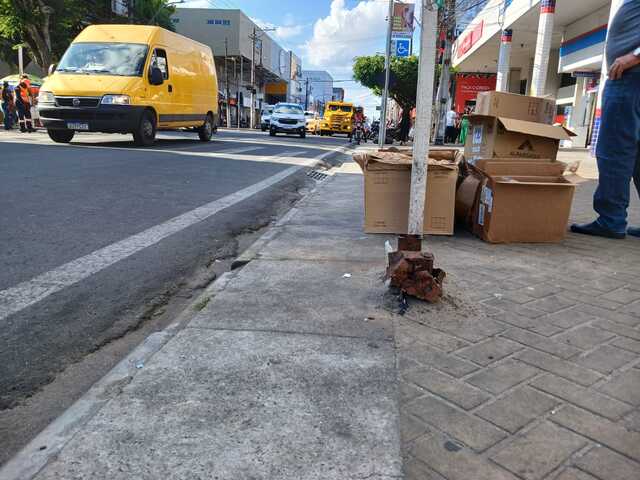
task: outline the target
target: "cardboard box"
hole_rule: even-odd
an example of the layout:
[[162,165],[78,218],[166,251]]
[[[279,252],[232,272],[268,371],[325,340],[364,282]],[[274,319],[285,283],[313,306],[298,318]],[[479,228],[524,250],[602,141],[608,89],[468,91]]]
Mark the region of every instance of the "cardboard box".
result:
[[[528,175],[514,175],[513,172],[522,173],[524,168],[522,165],[515,166],[506,161],[485,164],[485,173],[474,168],[474,174],[483,177],[474,208],[473,223],[473,232],[489,243],[510,243],[514,242],[535,243],[559,242],[565,238],[575,186],[562,175],[563,165],[559,162],[534,162],[529,166]],[[492,174],[487,172],[501,172]]]
[[518,120],[541,123],[550,125],[554,122],[556,111],[556,104],[555,99],[526,96],[517,94],[493,91],[478,92],[474,114],[510,118]]
[[[403,234],[407,233],[412,159],[408,150],[401,151],[388,149],[368,154],[354,155],[354,159],[362,168],[364,175],[365,222],[364,229],[366,233],[382,233]],[[452,235],[454,231],[454,216],[456,185],[458,177],[458,164],[462,157],[457,150],[435,150],[429,155],[438,158],[429,158],[424,219],[424,233],[434,235]]]
[[476,160],[495,157],[506,158],[535,159],[556,159],[560,141],[569,139],[576,135],[567,128],[501,117],[478,115],[470,115],[469,120],[470,124],[464,154],[469,163],[474,164]]

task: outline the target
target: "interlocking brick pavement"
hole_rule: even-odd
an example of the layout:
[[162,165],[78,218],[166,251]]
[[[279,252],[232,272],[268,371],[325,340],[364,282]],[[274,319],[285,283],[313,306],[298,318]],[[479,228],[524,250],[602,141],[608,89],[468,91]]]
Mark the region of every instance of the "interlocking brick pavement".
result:
[[[489,245],[462,231],[451,237],[429,237],[424,244],[435,254],[437,265],[447,271],[446,296],[438,306],[411,301],[409,310],[395,322],[401,392],[401,427],[406,480],[640,480],[640,239],[630,238],[620,241],[569,234],[565,242],[555,245]],[[591,201],[593,182],[578,186],[571,220],[586,221],[592,219]],[[630,213],[631,221],[640,224],[640,211],[635,198]]]

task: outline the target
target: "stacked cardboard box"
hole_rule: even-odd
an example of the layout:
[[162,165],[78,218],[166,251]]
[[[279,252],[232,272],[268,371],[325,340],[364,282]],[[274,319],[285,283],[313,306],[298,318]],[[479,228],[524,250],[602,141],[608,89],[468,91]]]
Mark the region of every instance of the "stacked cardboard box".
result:
[[560,126],[549,125],[553,112],[551,100],[497,92],[484,92],[478,96],[477,106],[478,114],[470,116],[470,131],[465,148],[465,156],[469,167],[468,174],[458,189],[456,203],[456,217],[469,226],[474,233],[484,240],[493,243],[528,242],[559,242],[565,235],[575,186],[564,177],[565,164],[556,161],[560,140],[571,138],[572,132]]
[[[411,176],[412,153],[410,148],[390,148],[372,152],[353,155],[354,159],[362,169],[364,176],[365,219],[364,227],[365,233],[382,233],[407,234]],[[454,214],[456,190],[458,175],[458,166],[463,157],[457,149],[441,149],[429,151],[427,183],[424,218],[424,233],[434,235],[452,235],[454,230]]]

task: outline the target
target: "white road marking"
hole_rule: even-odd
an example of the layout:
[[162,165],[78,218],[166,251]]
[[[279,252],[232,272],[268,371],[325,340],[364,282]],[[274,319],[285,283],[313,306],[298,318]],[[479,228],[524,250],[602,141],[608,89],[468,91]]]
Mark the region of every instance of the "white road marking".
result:
[[[333,153],[341,152],[341,149],[335,149],[310,159],[306,159],[298,165],[292,166],[259,182],[219,199],[215,200],[134,235],[114,243],[5,290],[0,291],[0,321],[90,276],[148,247],[156,244],[168,237],[200,222],[268,188],[295,173],[302,168],[313,165]],[[297,152],[283,152],[282,158]],[[275,157],[271,160],[276,160],[281,157]]]

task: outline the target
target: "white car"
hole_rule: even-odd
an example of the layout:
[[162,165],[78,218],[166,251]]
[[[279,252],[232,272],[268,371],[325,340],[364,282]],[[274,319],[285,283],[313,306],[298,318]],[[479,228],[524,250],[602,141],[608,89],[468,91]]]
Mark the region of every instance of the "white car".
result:
[[270,117],[273,111],[274,107],[273,105],[265,105],[262,110],[261,113],[261,120],[260,118],[261,130],[264,132],[268,130],[270,126]]
[[272,115],[271,114],[269,131],[271,136],[275,136],[277,133],[296,134],[303,138],[306,136],[306,120],[303,109],[300,105],[291,103],[279,103],[275,105]]

